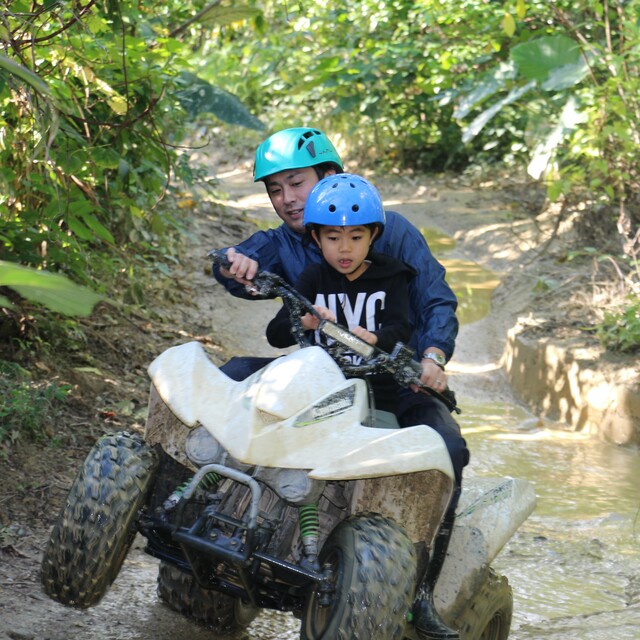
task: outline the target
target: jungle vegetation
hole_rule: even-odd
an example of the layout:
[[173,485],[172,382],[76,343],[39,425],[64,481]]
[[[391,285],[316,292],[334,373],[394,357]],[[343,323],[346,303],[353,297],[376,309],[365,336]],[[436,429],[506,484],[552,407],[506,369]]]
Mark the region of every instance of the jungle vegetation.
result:
[[194,138],[229,140],[229,128],[260,131],[262,137],[279,128],[313,123],[348,145],[350,156],[377,168],[411,169],[423,172],[462,172],[478,166],[517,167],[544,188],[560,219],[571,214],[591,230],[590,240],[571,255],[614,263],[624,293],[622,306],[604,310],[597,331],[606,347],[630,352],[640,348],[640,2],[636,0],[361,0],[354,2],[187,0],[145,4],[128,0],[8,0],[0,9],[0,336],[7,341],[24,340],[25,316],[48,309],[55,319],[88,314],[100,299],[117,304],[142,304],[144,272],[169,273],[175,259],[176,238],[184,232],[182,208],[188,198],[204,199],[215,187],[203,169],[189,159]]

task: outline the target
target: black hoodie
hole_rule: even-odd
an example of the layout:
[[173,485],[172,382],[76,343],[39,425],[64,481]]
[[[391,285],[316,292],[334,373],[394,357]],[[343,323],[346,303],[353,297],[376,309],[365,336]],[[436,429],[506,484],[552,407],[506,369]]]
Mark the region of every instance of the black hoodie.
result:
[[[370,265],[364,273],[352,281],[332,268],[326,261],[308,266],[303,272],[295,285],[296,289],[315,305],[327,307],[335,314],[338,323],[351,329],[359,325],[378,336],[377,348],[390,352],[398,341],[405,343],[409,341],[412,331],[408,320],[409,310],[408,284],[415,275],[415,271],[400,260],[372,252],[368,257]],[[398,386],[389,375],[375,375],[367,378],[372,384],[377,408],[393,412],[396,407]],[[276,348],[284,348],[295,344],[287,309],[283,307],[269,324],[266,333],[269,343]],[[315,331],[311,341],[320,342],[320,335]]]

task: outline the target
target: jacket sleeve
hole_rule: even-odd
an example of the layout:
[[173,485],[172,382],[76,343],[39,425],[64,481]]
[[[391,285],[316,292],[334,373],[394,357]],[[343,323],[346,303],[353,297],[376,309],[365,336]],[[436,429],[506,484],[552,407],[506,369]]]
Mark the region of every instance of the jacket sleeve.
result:
[[375,250],[400,259],[417,270],[417,275],[409,285],[410,320],[415,329],[411,343],[419,355],[428,347],[434,346],[443,350],[448,360],[452,356],[459,325],[456,315],[457,298],[445,280],[445,269],[433,256],[426,241],[418,229],[398,213],[388,210],[385,230]]
[[377,347],[387,352],[391,351],[397,342],[409,343],[412,333],[411,326],[408,319],[409,313],[409,307],[407,275],[403,273],[390,280],[388,289],[386,286],[385,309],[381,320],[382,328],[373,332],[378,337]]
[[276,348],[285,348],[295,344],[295,340],[291,332],[291,324],[287,308],[283,305],[273,319],[269,323],[266,330],[266,337],[270,345]]

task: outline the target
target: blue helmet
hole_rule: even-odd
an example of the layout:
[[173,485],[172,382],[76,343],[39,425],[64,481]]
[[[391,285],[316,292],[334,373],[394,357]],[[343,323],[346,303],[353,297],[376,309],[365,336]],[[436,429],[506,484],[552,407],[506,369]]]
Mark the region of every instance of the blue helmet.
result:
[[305,226],[312,224],[339,226],[355,226],[367,224],[375,224],[379,227],[378,236],[383,232],[386,218],[381,198],[376,188],[364,178],[358,175],[342,173],[325,177],[316,184],[310,192],[306,201],[303,220]]

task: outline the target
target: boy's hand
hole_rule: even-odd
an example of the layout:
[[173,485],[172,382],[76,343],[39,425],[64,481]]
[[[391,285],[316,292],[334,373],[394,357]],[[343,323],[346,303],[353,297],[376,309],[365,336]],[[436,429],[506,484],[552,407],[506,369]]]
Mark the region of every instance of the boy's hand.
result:
[[363,340],[369,344],[374,345],[378,342],[378,337],[374,333],[370,332],[362,327],[358,326],[352,330],[352,333]]
[[[305,314],[301,319],[302,325],[305,330],[316,330],[320,323],[320,319],[311,314]],[[331,310],[325,307],[317,305],[314,305],[314,309],[319,313],[322,319],[328,320],[334,322],[337,320]]]

